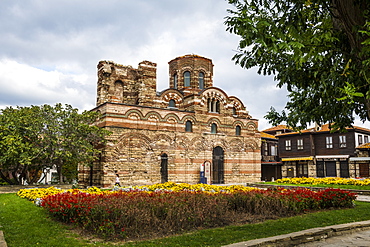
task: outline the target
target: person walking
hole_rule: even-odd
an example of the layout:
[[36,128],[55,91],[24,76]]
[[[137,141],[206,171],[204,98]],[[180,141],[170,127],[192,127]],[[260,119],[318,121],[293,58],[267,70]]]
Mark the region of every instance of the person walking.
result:
[[115,186],[121,187],[120,182],[119,174],[116,174],[115,182]]

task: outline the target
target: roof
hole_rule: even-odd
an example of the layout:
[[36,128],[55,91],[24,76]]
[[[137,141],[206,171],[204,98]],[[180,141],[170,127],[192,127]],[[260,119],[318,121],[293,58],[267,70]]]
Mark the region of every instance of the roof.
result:
[[277,131],[278,130],[289,129],[291,130],[292,128],[286,125],[279,125],[263,130],[263,132]]
[[261,138],[262,138],[277,139],[275,140],[279,139],[277,138],[273,135],[268,134],[264,132],[260,132]]
[[[298,134],[307,133],[313,133],[311,132],[318,133],[325,132],[329,132],[332,130],[329,128],[329,124],[325,124],[323,125],[317,129],[316,128],[316,127],[311,128],[303,130],[302,130],[299,132],[296,131],[296,132],[283,133],[276,136],[281,136]],[[347,127],[346,130],[358,130],[368,132],[370,135],[370,129],[365,128],[357,126],[353,126],[351,127]]]

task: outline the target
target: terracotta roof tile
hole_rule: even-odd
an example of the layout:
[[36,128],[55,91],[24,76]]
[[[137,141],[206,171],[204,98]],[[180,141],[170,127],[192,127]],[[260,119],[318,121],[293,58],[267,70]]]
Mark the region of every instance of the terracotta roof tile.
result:
[[[315,132],[317,133],[324,132],[328,132],[332,129],[329,128],[329,124],[324,124],[317,130],[314,129],[316,128],[311,128],[303,130],[300,131],[302,132],[297,132],[283,133],[276,136],[278,136],[289,135],[303,133]],[[370,129],[365,128],[357,126],[352,126],[354,127],[348,127],[345,129],[349,130],[353,129],[354,130],[360,130],[368,132],[370,132]]]
[[261,138],[265,138],[276,139],[277,141],[277,138],[273,135],[268,134],[263,132],[260,132],[261,136]]
[[286,125],[278,125],[264,130],[262,130],[266,132],[269,131],[273,131],[287,129],[292,129],[292,128]]

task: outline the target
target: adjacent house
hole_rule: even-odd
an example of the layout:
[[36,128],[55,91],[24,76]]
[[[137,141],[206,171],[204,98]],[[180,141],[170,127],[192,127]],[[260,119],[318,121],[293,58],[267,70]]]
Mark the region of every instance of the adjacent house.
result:
[[273,181],[271,180],[282,178],[282,164],[281,160],[279,156],[278,147],[278,139],[276,135],[284,133],[289,133],[293,131],[291,128],[285,125],[278,125],[261,131],[261,180],[264,181]]
[[282,163],[279,157],[278,152],[278,138],[277,138],[273,135],[265,133],[266,132],[261,132],[261,180],[264,181],[272,181],[276,179],[282,178],[282,172],[281,174],[282,168]]
[[332,132],[328,124],[304,130],[300,132],[289,132],[276,135],[278,138],[279,147],[278,151],[282,162],[282,177],[347,177],[369,177],[369,165],[360,165],[352,160],[357,156],[356,147],[369,141],[370,130],[368,129],[356,126],[346,129],[346,132]]
[[[357,157],[350,157],[350,162],[354,168],[354,176],[357,177],[370,177],[369,171],[370,155],[370,143],[367,142],[356,147],[356,151]],[[360,140],[363,137],[359,137]]]

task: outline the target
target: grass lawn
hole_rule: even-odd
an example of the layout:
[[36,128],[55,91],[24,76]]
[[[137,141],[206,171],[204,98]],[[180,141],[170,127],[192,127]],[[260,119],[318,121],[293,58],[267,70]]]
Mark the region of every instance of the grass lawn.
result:
[[42,208],[36,206],[31,202],[20,198],[14,194],[0,194],[0,229],[4,232],[5,238],[9,247],[16,247],[43,246],[47,247],[54,246],[107,246],[111,247],[116,246],[220,246],[232,243],[283,234],[311,228],[366,220],[370,220],[370,203],[360,202],[356,202],[356,207],[349,209],[324,211],[292,217],[266,221],[262,223],[203,230],[196,231],[177,236],[147,241],[122,243],[108,243],[84,240],[76,234],[67,226],[52,220]]

